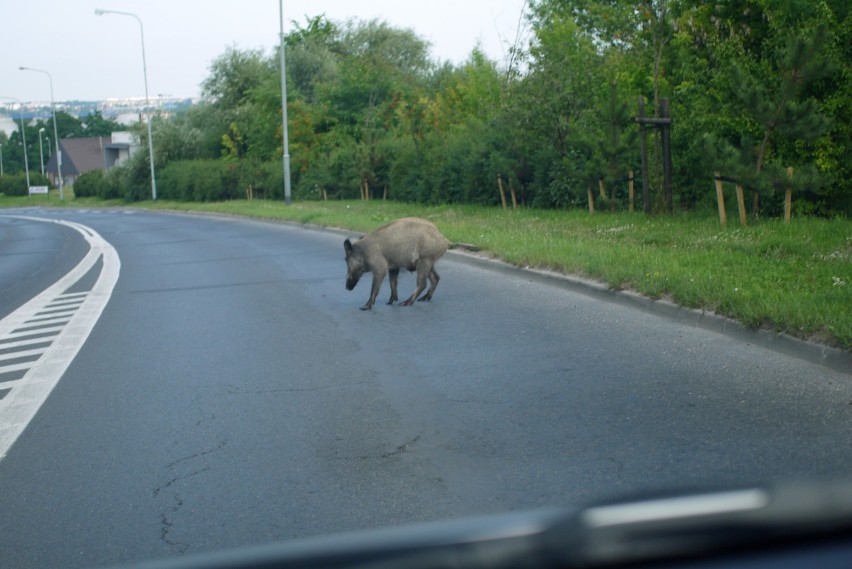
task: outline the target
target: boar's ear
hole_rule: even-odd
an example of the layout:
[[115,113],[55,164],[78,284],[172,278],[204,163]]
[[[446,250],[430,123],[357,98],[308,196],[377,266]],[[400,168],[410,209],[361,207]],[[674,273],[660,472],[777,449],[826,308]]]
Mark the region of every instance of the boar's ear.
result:
[[347,255],[347,256],[351,253],[352,249],[352,245],[351,240],[347,238],[344,243],[344,248]]

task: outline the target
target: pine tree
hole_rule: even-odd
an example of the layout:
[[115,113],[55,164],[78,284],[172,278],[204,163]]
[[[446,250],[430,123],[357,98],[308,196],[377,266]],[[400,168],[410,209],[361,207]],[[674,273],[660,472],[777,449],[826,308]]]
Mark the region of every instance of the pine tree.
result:
[[594,142],[596,154],[600,158],[595,162],[604,164],[605,171],[599,171],[595,174],[605,181],[606,185],[611,187],[616,180],[624,177],[629,169],[625,162],[630,154],[635,151],[636,128],[632,126],[631,111],[629,105],[619,98],[617,85],[616,81],[611,81],[604,101],[599,105],[596,114],[600,130]]
[[812,99],[805,99],[801,97],[806,85],[828,73],[828,66],[818,55],[824,35],[819,29],[813,37],[792,36],[780,56],[777,82],[773,84],[765,84],[739,66],[734,68],[735,84],[739,86],[737,94],[745,110],[763,129],[762,139],[756,150],[755,174],[760,174],[767,156],[770,140],[777,133],[786,137],[810,140],[819,137],[828,126],[827,120],[818,113],[816,102]]
[[[814,140],[823,134],[829,126],[827,119],[820,114],[815,99],[805,97],[805,88],[812,82],[826,75],[829,71],[829,65],[819,55],[824,35],[821,30],[817,30],[811,37],[801,34],[790,37],[776,58],[777,64],[772,78],[761,78],[756,73],[747,71],[744,65],[735,65],[732,71],[736,100],[745,116],[759,126],[759,137],[755,138],[745,135],[741,138],[735,157],[727,152],[726,169],[745,186],[752,187],[756,193],[761,190],[771,193],[774,188],[782,187],[791,183],[784,165],[770,161],[773,140],[780,136],[795,140]],[[819,184],[819,180],[812,174],[815,170],[805,167],[808,172],[808,184]],[[755,196],[755,209],[757,209],[757,196]]]

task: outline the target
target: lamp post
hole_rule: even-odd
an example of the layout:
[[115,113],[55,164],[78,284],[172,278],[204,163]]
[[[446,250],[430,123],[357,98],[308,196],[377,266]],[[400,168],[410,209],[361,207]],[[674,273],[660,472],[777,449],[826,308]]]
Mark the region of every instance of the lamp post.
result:
[[51,102],[53,121],[56,149],[57,165],[57,174],[60,197],[60,201],[64,200],[64,189],[63,178],[61,170],[62,156],[59,147],[59,140],[56,119],[56,114],[52,78],[51,74],[47,71],[39,69],[20,66],[18,70],[27,71],[31,71],[41,73],[47,75],[49,80],[51,97]]
[[141,19],[133,13],[112,10],[96,9],[95,14],[99,16],[106,14],[114,14],[128,16],[136,19],[140,26],[140,30],[142,49],[143,72],[144,78],[147,124],[148,139],[151,180],[152,200],[157,200],[154,158],[152,131],[148,92],[147,69],[144,41],[144,28]]
[[23,103],[19,99],[12,97],[7,97],[3,96],[2,98],[16,101],[19,105],[22,140],[24,155],[27,189],[28,195],[30,190],[30,180],[28,164],[27,146],[26,143],[25,128],[23,112]]
[[39,137],[40,159],[41,171],[41,175],[44,176],[44,162],[43,151],[42,134],[46,129],[43,127],[38,130]]
[[279,8],[280,30],[279,36],[280,44],[280,61],[282,100],[282,123],[283,145],[283,162],[285,193],[285,204],[289,205],[291,201],[290,168],[290,161],[288,141],[287,99],[286,82],[285,48],[284,39],[283,16],[283,5],[282,0],[279,0]]

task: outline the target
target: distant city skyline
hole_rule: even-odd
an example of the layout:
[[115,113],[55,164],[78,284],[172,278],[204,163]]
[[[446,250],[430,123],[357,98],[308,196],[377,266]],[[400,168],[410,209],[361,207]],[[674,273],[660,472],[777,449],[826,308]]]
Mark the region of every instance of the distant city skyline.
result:
[[[87,101],[56,101],[57,110],[64,111],[78,119],[98,111],[106,118],[126,126],[138,122],[140,114],[146,107],[145,97],[129,97]],[[21,114],[27,123],[38,119],[47,120],[52,116],[51,101],[11,101],[0,98],[0,130],[9,136],[20,128]],[[197,98],[163,97],[150,98],[150,106],[158,111],[172,112],[193,104],[197,104],[201,100]]]

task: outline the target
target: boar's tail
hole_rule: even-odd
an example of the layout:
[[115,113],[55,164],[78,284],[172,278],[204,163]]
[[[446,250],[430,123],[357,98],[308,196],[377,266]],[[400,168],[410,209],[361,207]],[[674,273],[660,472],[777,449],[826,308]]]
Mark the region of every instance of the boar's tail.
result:
[[451,242],[448,248],[455,249],[462,249],[467,251],[476,252],[482,251],[480,248],[472,244],[465,243],[459,242]]

